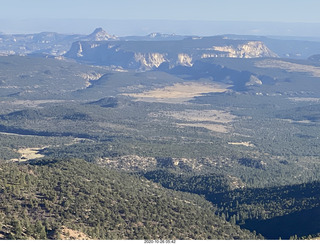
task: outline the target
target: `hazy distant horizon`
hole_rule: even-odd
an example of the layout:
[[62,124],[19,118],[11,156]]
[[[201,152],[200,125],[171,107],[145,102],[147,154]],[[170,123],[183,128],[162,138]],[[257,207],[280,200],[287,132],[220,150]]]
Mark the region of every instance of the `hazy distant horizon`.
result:
[[320,5],[320,0],[258,0],[223,0],[173,0],[152,1],[146,0],[119,0],[115,1],[101,0],[79,0],[75,1],[65,0],[46,1],[40,0],[10,0],[3,3],[0,9],[0,32],[11,34],[22,33],[56,32],[67,34],[90,34],[96,27],[101,27],[111,34],[119,36],[146,35],[155,32],[170,34],[207,36],[229,34],[275,36],[320,37],[320,16],[318,12]]
[[54,32],[66,34],[90,34],[96,27],[101,27],[111,34],[119,36],[146,35],[155,32],[170,34],[185,35],[192,35],[207,36],[228,34],[247,35],[270,36],[282,36],[305,37],[311,37],[320,38],[320,23],[296,23],[274,22],[238,21],[213,21],[191,20],[119,20],[97,19],[49,19],[41,18],[39,19],[11,20],[5,19],[0,20],[0,32],[7,34],[26,34],[44,32]]

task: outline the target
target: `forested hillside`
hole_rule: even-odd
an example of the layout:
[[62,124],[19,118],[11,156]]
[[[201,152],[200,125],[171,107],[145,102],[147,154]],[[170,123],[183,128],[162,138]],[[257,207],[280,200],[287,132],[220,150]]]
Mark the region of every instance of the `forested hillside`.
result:
[[[231,179],[217,175],[209,175],[187,176],[165,170],[158,170],[145,173],[145,177],[150,180],[157,182],[167,188],[203,195],[206,199],[214,204],[217,208],[216,213],[223,218],[238,224],[243,228],[247,228],[263,235],[268,239],[276,239],[280,238],[287,239],[292,238],[295,236],[304,237],[317,236],[320,231],[319,224],[320,210],[320,195],[319,191],[320,181],[296,185],[266,188],[240,188],[233,190],[230,189],[230,183]],[[279,226],[284,226],[280,229],[279,230]]]
[[[214,210],[212,205],[199,196],[181,193],[165,189],[158,185],[142,177],[133,176],[108,169],[103,169],[99,166],[78,160],[61,161],[57,160],[35,161],[29,164],[16,164],[0,163],[0,171],[1,207],[0,211],[1,239],[59,239],[63,238],[108,239],[254,239],[259,238],[253,234],[225,221],[214,214]],[[70,232],[78,231],[79,236],[64,236],[66,228]]]

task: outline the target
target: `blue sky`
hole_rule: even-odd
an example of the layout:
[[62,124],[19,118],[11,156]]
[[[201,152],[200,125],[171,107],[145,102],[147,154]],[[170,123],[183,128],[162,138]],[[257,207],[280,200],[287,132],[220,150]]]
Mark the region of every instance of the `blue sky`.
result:
[[0,19],[17,19],[40,18],[68,18],[75,19],[79,18],[96,19],[155,19],[178,20],[199,20],[222,21],[265,21],[288,22],[313,22],[320,23],[320,0],[156,0],[72,0],[0,0],[1,5],[0,14]]
[[[51,31],[63,33],[77,33],[88,34],[96,27],[102,27],[112,34],[120,35],[142,35],[154,32],[200,35],[211,35],[231,33],[236,34],[277,35],[311,36],[320,36],[320,0],[156,0],[36,0],[0,0],[0,32],[9,33],[32,33],[46,31]],[[171,22],[165,21],[159,22],[159,20],[170,20]],[[293,23],[310,23],[302,25]],[[275,24],[264,24],[270,22]],[[252,23],[242,23],[246,21]]]

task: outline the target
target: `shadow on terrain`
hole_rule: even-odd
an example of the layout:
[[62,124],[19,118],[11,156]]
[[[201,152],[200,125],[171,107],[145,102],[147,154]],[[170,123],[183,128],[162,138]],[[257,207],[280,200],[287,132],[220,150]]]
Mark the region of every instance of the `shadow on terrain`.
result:
[[319,207],[308,210],[304,210],[299,212],[286,215],[265,220],[247,220],[245,224],[240,227],[262,234],[266,239],[279,239],[280,236],[283,239],[288,239],[292,236],[296,235],[299,237],[311,235],[316,234],[320,232],[320,207]]

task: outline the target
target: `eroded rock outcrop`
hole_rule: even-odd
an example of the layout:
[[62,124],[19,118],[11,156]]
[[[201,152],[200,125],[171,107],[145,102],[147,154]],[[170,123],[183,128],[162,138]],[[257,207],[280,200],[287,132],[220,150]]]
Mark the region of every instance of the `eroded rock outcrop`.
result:
[[167,63],[170,68],[177,66],[183,66],[192,67],[195,61],[207,58],[217,58],[221,57],[236,58],[250,58],[277,57],[277,55],[273,52],[261,41],[249,41],[224,39],[220,37],[209,37],[205,38],[200,38],[196,39],[192,38],[182,40],[170,41],[118,41],[115,39],[104,41],[81,41],[73,43],[71,50],[64,56],[88,63],[103,65],[107,65],[120,66],[126,69],[133,69],[148,70],[158,68],[162,63]]
[[250,41],[246,43],[238,45],[239,46],[214,46],[213,49],[220,52],[224,53],[226,54],[220,54],[221,57],[240,58],[250,58],[271,57],[279,57],[262,43],[264,42],[258,41]]
[[168,62],[168,59],[166,58],[167,54],[155,53],[145,53],[147,54],[139,53],[134,53],[135,61],[141,64],[141,68],[157,68],[164,62]]

